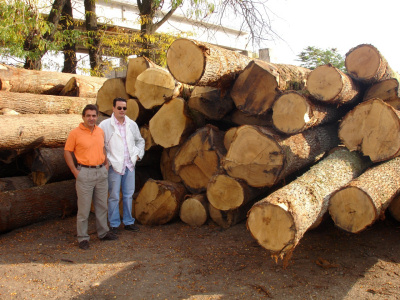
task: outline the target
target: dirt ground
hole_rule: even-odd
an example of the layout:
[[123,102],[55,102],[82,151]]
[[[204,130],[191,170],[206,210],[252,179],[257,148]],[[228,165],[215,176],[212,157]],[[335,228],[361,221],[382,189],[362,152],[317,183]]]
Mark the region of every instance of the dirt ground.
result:
[[178,221],[166,225],[154,227],[140,225],[141,232],[135,233],[122,230],[118,241],[100,241],[95,234],[94,216],[90,217],[91,248],[83,251],[77,247],[75,228],[76,217],[47,221],[18,229],[0,236],[0,299],[400,299],[400,224],[391,219],[379,222],[369,229],[357,235],[344,232],[334,227],[330,220],[315,230],[308,232],[294,252],[293,257],[287,269],[283,269],[282,262],[275,263],[266,250],[258,245],[247,230],[244,222],[225,230],[221,229],[212,222],[196,229]]

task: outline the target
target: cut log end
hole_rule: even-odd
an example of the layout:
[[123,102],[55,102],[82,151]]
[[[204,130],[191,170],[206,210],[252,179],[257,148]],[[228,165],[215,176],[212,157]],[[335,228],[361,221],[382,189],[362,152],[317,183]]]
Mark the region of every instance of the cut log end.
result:
[[307,85],[307,89],[313,97],[320,101],[325,101],[327,102],[335,98],[342,91],[343,87],[343,83],[342,78],[340,72],[336,68],[329,65],[324,65],[318,67],[311,72],[308,78]]
[[208,208],[200,201],[197,198],[191,197],[185,200],[182,204],[181,208],[180,209],[180,219],[187,224],[191,226],[200,226],[204,224],[207,220],[208,218]]
[[284,251],[286,252],[294,247],[293,243],[295,236],[295,225],[292,217],[288,212],[285,206],[269,204],[261,205],[254,205],[249,212],[247,222],[247,226],[253,236],[258,242],[262,246],[266,249],[274,253],[280,253]]
[[185,39],[178,39],[172,43],[167,52],[167,63],[169,70],[176,80],[183,83],[194,85],[199,81],[204,71],[205,62],[205,58],[202,50],[193,42],[189,40]]
[[381,56],[376,48],[371,45],[363,45],[358,47],[352,51],[347,54],[345,61],[345,65],[348,72],[352,77],[364,80],[369,80],[373,78],[377,73],[381,65]]
[[287,93],[289,94],[284,94],[277,99],[273,106],[273,111],[272,118],[275,128],[284,133],[289,134],[295,133],[299,131],[304,128],[304,127],[310,119],[309,115],[310,107],[308,103],[304,97],[299,94],[295,93]]
[[235,209],[239,207],[243,204],[244,198],[243,189],[239,182],[232,178],[228,176],[224,175],[217,175],[212,178],[208,184],[207,189],[207,197],[211,204],[216,208],[220,210],[228,210]]
[[353,233],[357,233],[374,223],[377,218],[377,213],[374,204],[369,196],[359,188],[349,186],[333,194],[330,200],[329,208],[329,212],[333,220],[338,227],[346,231]]

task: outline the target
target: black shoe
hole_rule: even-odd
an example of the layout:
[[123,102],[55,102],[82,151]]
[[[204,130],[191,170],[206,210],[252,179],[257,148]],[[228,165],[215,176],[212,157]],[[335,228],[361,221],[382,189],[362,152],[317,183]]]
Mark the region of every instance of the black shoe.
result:
[[89,249],[90,245],[89,247],[89,242],[88,240],[84,240],[80,242],[79,243],[79,248],[85,250]]
[[139,227],[135,226],[137,225],[131,224],[129,225],[125,225],[124,229],[126,230],[133,231],[135,232],[140,231]]
[[110,227],[110,230],[113,234],[118,235],[119,233],[118,227]]
[[110,231],[108,232],[107,232],[105,236],[99,239],[103,241],[110,240],[114,240],[118,239],[118,236],[112,232]]

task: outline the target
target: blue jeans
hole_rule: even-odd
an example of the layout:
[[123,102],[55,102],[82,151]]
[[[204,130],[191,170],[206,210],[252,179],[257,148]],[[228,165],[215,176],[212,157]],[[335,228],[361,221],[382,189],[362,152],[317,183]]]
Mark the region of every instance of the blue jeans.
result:
[[132,216],[132,204],[133,196],[135,188],[135,169],[131,172],[127,167],[124,175],[120,175],[113,170],[112,166],[110,166],[108,174],[108,188],[109,192],[108,205],[108,214],[109,222],[111,227],[120,227],[121,221],[119,207],[120,195],[120,191],[122,191],[123,211],[123,216],[122,221],[124,225],[129,225],[134,224],[135,220]]

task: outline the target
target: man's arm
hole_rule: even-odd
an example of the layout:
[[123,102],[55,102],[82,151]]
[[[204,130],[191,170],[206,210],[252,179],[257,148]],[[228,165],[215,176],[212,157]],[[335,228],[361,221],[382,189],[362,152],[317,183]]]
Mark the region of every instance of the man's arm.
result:
[[106,151],[105,146],[103,149],[105,157],[105,161],[104,164],[107,170],[109,170],[109,165]]
[[80,171],[77,169],[74,163],[73,156],[72,157],[72,152],[65,150],[64,151],[64,157],[67,164],[71,171],[74,175],[75,178],[77,178]]

